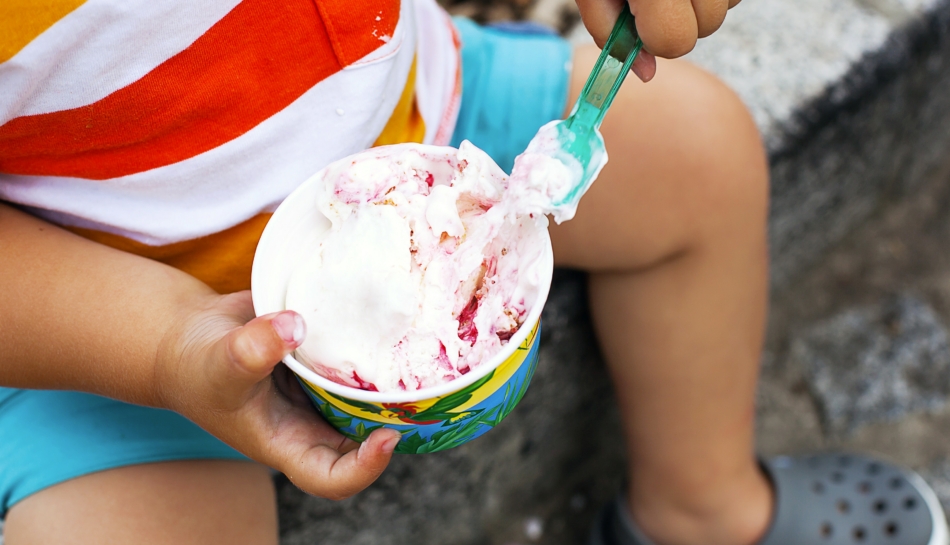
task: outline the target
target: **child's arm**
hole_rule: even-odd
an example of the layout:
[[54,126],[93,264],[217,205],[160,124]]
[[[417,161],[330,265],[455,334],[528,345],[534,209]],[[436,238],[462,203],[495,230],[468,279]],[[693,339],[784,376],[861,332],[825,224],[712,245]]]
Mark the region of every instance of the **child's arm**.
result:
[[108,396],[128,402],[176,410],[248,456],[279,470],[308,493],[333,498],[347,497],[371,484],[387,465],[399,433],[380,429],[359,449],[323,422],[285,373],[272,373],[276,364],[302,341],[302,320],[292,311],[255,319],[248,292],[221,296],[196,279],[173,268],[89,241],[0,203],[0,385],[23,388],[79,390]]
[[[652,79],[656,69],[655,56],[674,58],[684,55],[693,49],[698,38],[703,38],[718,30],[725,18],[727,10],[738,4],[740,0],[629,0],[631,12],[635,17],[637,30],[646,51],[640,54],[634,63],[633,70],[644,82]],[[600,47],[604,45],[625,0],[576,0],[584,24]]]

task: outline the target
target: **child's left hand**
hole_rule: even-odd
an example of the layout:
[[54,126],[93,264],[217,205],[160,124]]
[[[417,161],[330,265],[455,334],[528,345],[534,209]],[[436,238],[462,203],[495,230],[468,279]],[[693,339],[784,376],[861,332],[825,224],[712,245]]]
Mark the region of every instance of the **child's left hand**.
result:
[[382,429],[375,432],[361,445],[343,437],[317,414],[306,395],[280,360],[304,341],[305,329],[302,318],[291,310],[255,318],[248,291],[223,296],[211,295],[193,311],[189,311],[166,336],[160,347],[155,369],[162,405],[182,414],[246,455],[282,472],[297,486],[308,493],[333,499],[341,499],[355,494],[373,482],[386,467],[399,437],[398,432]]

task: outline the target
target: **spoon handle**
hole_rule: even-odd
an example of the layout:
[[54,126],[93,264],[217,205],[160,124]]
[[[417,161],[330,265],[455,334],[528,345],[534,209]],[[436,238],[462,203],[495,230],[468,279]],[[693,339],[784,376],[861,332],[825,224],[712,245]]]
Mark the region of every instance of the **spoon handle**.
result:
[[614,98],[643,44],[636,31],[635,20],[629,9],[627,2],[623,2],[623,8],[601,53],[569,117],[565,122],[574,133],[582,134],[599,127],[607,110]]

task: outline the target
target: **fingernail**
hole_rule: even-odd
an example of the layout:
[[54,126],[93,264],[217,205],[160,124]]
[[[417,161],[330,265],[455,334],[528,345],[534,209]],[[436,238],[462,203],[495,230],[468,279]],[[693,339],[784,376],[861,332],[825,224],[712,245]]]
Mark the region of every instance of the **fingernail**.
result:
[[[379,447],[383,454],[391,454],[401,439],[401,434],[398,433],[388,439],[383,440],[383,442]],[[365,449],[367,449],[370,441],[380,441],[368,438],[361,443],[357,453],[357,459],[360,459],[364,454]]]
[[401,434],[397,434],[389,439],[382,445],[381,450],[387,454],[392,453],[401,439]]
[[281,339],[288,343],[299,344],[303,341],[306,335],[306,327],[303,318],[298,314],[294,312],[288,311],[279,314],[273,318],[272,323],[273,328]]
[[365,440],[361,443],[357,453],[357,460],[361,459],[370,440],[367,437],[367,440]]
[[647,51],[643,50],[637,57],[632,65],[631,69],[640,80],[645,83],[652,80],[656,72],[656,57]]

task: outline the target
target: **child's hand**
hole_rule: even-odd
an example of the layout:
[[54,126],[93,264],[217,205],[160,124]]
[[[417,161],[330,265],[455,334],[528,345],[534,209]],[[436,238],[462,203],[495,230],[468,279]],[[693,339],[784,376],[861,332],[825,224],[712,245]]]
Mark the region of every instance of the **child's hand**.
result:
[[343,437],[320,417],[287,368],[278,364],[282,357],[300,345],[305,335],[303,320],[296,313],[288,311],[254,318],[249,291],[223,296],[211,296],[187,316],[166,336],[159,350],[156,366],[156,381],[164,405],[182,414],[246,455],[282,472],[297,486],[308,493],[333,499],[340,499],[353,495],[371,484],[384,470],[400,437],[398,432],[382,429],[376,431],[361,445]]
[[360,446],[335,432],[316,412],[280,360],[303,341],[303,325],[291,311],[255,319],[249,292],[221,296],[193,277],[162,264],[91,242],[4,204],[0,205],[0,385],[22,388],[77,390],[108,396],[125,402],[174,409],[248,456],[281,471],[306,492],[331,498],[342,498],[358,492],[374,481],[387,466],[399,434],[391,430],[378,430]]
[[[637,30],[646,50],[637,57],[633,67],[635,73],[642,81],[649,81],[655,73],[656,67],[655,57],[674,58],[684,55],[693,49],[698,38],[706,37],[716,31],[725,19],[727,10],[738,4],[740,0],[629,0],[631,12],[635,17]],[[623,0],[576,0],[584,24],[599,46],[603,46],[621,10]]]

